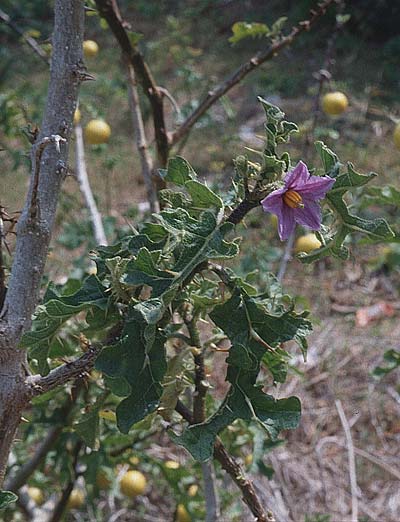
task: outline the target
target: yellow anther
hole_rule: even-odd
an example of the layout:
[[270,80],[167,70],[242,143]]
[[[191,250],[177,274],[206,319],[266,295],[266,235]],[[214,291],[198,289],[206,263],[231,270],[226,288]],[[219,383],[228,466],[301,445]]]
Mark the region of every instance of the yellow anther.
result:
[[293,190],[288,190],[288,191],[284,193],[283,198],[284,203],[291,208],[303,208],[304,206],[301,195],[297,192]]

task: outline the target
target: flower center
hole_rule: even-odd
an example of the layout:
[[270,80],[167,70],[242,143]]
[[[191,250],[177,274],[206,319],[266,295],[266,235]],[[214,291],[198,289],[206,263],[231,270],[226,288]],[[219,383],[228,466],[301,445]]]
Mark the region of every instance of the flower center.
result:
[[302,203],[302,199],[301,195],[297,192],[293,190],[289,190],[283,194],[283,202],[288,206],[291,208],[304,208],[304,204]]

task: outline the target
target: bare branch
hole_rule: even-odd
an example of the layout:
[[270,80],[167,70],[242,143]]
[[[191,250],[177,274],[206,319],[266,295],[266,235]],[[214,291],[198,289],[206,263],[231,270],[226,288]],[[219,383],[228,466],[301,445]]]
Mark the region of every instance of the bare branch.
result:
[[90,185],[86,167],[83,136],[81,124],[77,123],[75,126],[76,152],[76,175],[82,195],[83,195],[86,205],[89,211],[90,217],[92,223],[95,240],[98,245],[106,245],[108,244],[103,225],[101,215],[97,207]]
[[[158,162],[160,166],[164,167],[167,163],[169,152],[169,145],[164,116],[163,95],[160,91],[145,60],[137,47],[132,45],[126,30],[129,26],[128,22],[123,21],[116,0],[96,0],[97,7],[101,16],[105,18],[119,45],[123,53],[127,57],[133,68],[136,76],[143,89],[151,105],[155,135],[157,147]],[[164,181],[160,178],[158,182],[158,188],[164,188]]]
[[143,178],[146,186],[147,194],[147,198],[149,202],[151,212],[155,213],[159,211],[159,204],[156,190],[155,189],[156,186],[153,180],[153,169],[152,160],[150,155],[148,149],[140,103],[134,69],[129,61],[127,64],[128,87],[129,95],[129,99],[132,117],[132,122],[136,140],[136,145],[139,153]]
[[15,32],[21,36],[24,40],[43,61],[49,66],[49,60],[47,55],[45,51],[37,44],[36,40],[27,34],[16,24],[12,20],[10,16],[1,9],[0,10],[0,19],[5,23]]
[[355,458],[354,448],[351,433],[350,427],[343,409],[342,404],[340,400],[336,400],[335,405],[339,415],[344,431],[347,445],[349,466],[350,483],[351,489],[352,511],[352,522],[358,522],[358,492],[356,471]]
[[196,122],[201,118],[212,105],[241,81],[246,76],[255,69],[267,61],[272,59],[276,54],[289,45],[302,33],[309,30],[314,23],[324,14],[329,6],[335,2],[335,0],[325,0],[312,10],[309,20],[303,21],[298,23],[287,36],[282,37],[274,42],[265,50],[258,53],[232,73],[230,77],[219,85],[209,91],[206,97],[194,111],[181,125],[170,137],[170,146],[174,145],[180,141],[191,129]]

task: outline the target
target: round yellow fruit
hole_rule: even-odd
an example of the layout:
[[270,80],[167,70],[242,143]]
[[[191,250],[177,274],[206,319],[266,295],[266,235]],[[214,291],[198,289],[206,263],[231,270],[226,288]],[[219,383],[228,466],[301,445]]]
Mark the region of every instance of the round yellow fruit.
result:
[[111,484],[112,483],[104,469],[102,469],[97,472],[96,479],[96,483],[97,487],[101,490],[106,490],[110,488]]
[[95,119],[90,121],[85,128],[85,137],[88,143],[93,145],[96,144],[102,144],[107,142],[111,134],[111,129],[109,125],[104,121],[99,119]]
[[331,92],[323,96],[322,102],[322,108],[324,112],[328,115],[332,115],[333,116],[342,114],[346,110],[348,106],[348,100],[345,94],[341,92]]
[[165,467],[169,469],[175,470],[179,468],[180,466],[181,465],[177,462],[172,460],[169,460],[165,462]]
[[310,233],[300,237],[296,240],[295,249],[296,253],[302,252],[309,253],[318,248],[321,247],[321,243],[313,233]]
[[83,43],[83,53],[85,58],[90,58],[94,57],[98,54],[99,48],[98,44],[95,41],[91,40],[85,40]]
[[397,148],[400,149],[400,123],[398,123],[395,128],[393,135],[393,140]]
[[81,118],[81,113],[79,109],[80,108],[76,108],[75,113],[74,111],[73,121],[74,125],[76,125],[80,122]]
[[131,470],[124,474],[120,481],[120,489],[123,494],[128,497],[132,498],[143,494],[146,488],[147,482],[145,477],[140,471]]
[[28,487],[27,491],[29,496],[35,503],[35,504],[39,506],[43,504],[45,499],[44,500],[44,495],[41,489],[37,487]]
[[132,456],[129,458],[129,462],[134,466],[137,466],[140,462],[139,458],[136,456]]
[[191,484],[187,490],[188,494],[189,497],[193,497],[196,496],[197,493],[199,488],[197,484]]
[[176,522],[191,522],[191,518],[186,508],[183,504],[179,504],[177,505],[176,514]]
[[67,503],[67,508],[70,509],[79,509],[83,505],[85,501],[85,497],[84,493],[80,490],[76,489],[73,489],[71,493]]

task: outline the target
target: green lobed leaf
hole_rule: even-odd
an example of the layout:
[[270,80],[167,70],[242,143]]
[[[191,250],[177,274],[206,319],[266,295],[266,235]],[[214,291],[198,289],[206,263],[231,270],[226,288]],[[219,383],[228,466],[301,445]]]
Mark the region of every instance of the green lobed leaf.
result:
[[48,373],[49,369],[47,360],[51,346],[55,340],[57,333],[65,322],[72,317],[85,310],[87,311],[94,307],[106,312],[110,299],[106,292],[106,290],[96,276],[92,275],[85,279],[80,289],[71,295],[56,295],[54,290],[50,290],[46,296],[51,298],[38,307],[34,318],[31,331],[24,334],[20,343],[21,347],[29,348],[29,353],[31,358],[37,359],[40,373],[44,374]]
[[107,382],[112,385],[116,382],[117,392],[121,392],[120,379],[123,386],[129,385],[129,395],[121,401],[116,410],[118,427],[123,433],[127,433],[132,425],[143,419],[149,414],[156,410],[159,404],[163,389],[161,383],[166,371],[166,364],[164,343],[165,339],[163,333],[152,325],[147,325],[138,311],[131,307],[120,340],[116,343],[103,349],[96,362],[96,368],[112,379]]

